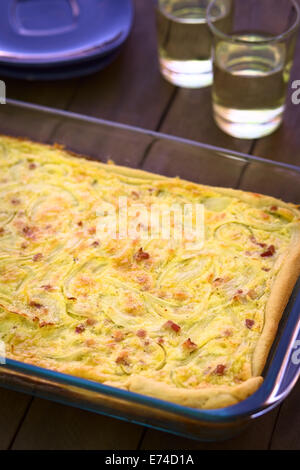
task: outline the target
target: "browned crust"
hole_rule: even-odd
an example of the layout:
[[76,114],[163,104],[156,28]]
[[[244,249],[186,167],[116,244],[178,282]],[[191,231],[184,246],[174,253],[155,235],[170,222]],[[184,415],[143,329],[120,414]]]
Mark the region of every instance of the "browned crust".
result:
[[195,408],[210,409],[220,408],[233,405],[246,398],[255,392],[263,382],[262,377],[253,377],[243,383],[233,387],[227,386],[209,386],[204,388],[194,389],[177,388],[148,378],[137,376],[131,376],[127,388],[131,391],[161,399],[171,401],[181,405]]
[[[300,274],[300,215],[297,206],[269,196],[239,190],[206,186],[181,180],[183,184],[196,188],[200,186],[217,190],[227,195],[239,198],[259,207],[268,204],[278,205],[288,208],[299,216],[299,221],[294,224],[294,232],[291,244],[286,255],[281,261],[281,266],[273,284],[270,296],[266,305],[264,328],[258,342],[253,355],[252,368],[253,377],[241,384],[232,387],[228,386],[208,386],[204,388],[194,389],[177,388],[158,381],[140,376],[130,376],[126,382],[119,383],[105,380],[92,370],[83,370],[79,367],[75,369],[64,365],[60,371],[103,382],[105,384],[127,389],[131,391],[174,402],[186,406],[207,409],[219,408],[232,405],[246,398],[255,392],[263,382],[264,378],[260,377],[276,334],[280,320],[293,288]],[[174,179],[144,171],[113,165],[109,165],[97,162],[97,165],[108,171],[124,176],[138,177],[142,179],[153,180],[161,179],[173,181]],[[58,145],[58,149],[63,150],[64,155],[77,158],[82,156],[69,151],[65,151],[62,146]],[[18,140],[30,142],[28,139],[18,138]],[[15,138],[7,137],[9,139],[15,140]],[[47,145],[48,149],[53,146]],[[46,145],[37,143],[39,145]]]

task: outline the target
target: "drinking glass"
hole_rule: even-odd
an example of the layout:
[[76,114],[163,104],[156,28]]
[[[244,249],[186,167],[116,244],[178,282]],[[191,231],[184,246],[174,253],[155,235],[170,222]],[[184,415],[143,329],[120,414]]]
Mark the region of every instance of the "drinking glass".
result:
[[[174,84],[182,87],[197,88],[211,85],[212,79],[211,42],[211,36],[206,19],[206,10],[211,0],[158,0],[156,10],[158,45],[160,68],[163,75],[167,80]],[[231,1],[226,1],[222,6],[222,11],[220,11],[216,19],[217,24],[223,25],[231,22],[231,11],[230,9]]]
[[232,0],[233,20],[231,25],[220,24],[216,21],[227,0],[212,0],[209,4],[207,10],[207,21],[212,34],[214,83],[212,89],[213,110],[215,121],[222,130],[235,137],[244,138],[258,138],[271,133],[281,124],[286,99],[286,95],[293,59],[295,45],[300,19],[300,9],[296,0]]

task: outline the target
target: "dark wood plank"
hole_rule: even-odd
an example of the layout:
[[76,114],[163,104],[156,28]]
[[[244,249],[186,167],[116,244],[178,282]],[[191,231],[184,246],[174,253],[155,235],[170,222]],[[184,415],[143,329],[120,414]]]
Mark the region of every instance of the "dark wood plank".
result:
[[77,79],[63,80],[58,82],[56,81],[27,81],[5,78],[7,97],[14,99],[33,103],[41,105],[64,109],[67,107],[73,96],[74,92],[78,87],[81,80]]
[[256,420],[240,435],[232,439],[221,442],[205,443],[179,437],[173,435],[151,430],[147,430],[140,448],[150,450],[154,449],[161,450],[169,449],[178,450],[184,449],[193,450],[234,450],[241,449],[245,450],[254,449],[267,449],[269,445],[270,437],[275,423],[278,410],[275,410],[265,416]]
[[155,129],[166,106],[172,95],[174,87],[163,80],[160,75],[158,69],[155,24],[153,1],[135,0],[136,15],[132,32],[118,59],[106,69],[84,79],[79,88],[69,109],[73,111],[151,129]]
[[196,141],[205,143],[247,153],[250,152],[252,141],[246,140],[236,139],[224,133],[218,128],[213,119],[211,99],[211,87],[195,90],[183,89],[178,89],[176,96],[172,104],[160,129],[162,132],[191,139]]
[[0,420],[0,451],[8,448],[15,434],[19,424],[23,417],[32,398],[27,395],[19,393],[13,391],[0,388],[0,401],[1,405]]
[[295,89],[293,89],[291,85],[294,80],[300,80],[300,32],[299,30],[297,44],[294,59],[294,64],[292,69],[291,78],[288,88],[288,92],[283,122],[280,128],[273,134],[259,140],[256,144],[254,150],[255,155],[274,160],[294,164],[300,166],[300,105],[293,104],[291,97]]
[[238,183],[245,164],[244,160],[226,160],[222,157],[218,156],[215,151],[210,150],[204,147],[187,145],[183,143],[174,142],[172,144],[168,141],[161,140],[154,143],[149,150],[143,164],[144,169],[169,176],[180,176],[181,178],[200,183],[221,186],[235,187]]
[[84,450],[93,449],[101,450],[102,449],[134,449],[137,447],[143,428],[139,426],[81,410],[40,399],[35,399],[24,421],[23,425],[14,442],[13,449],[30,449],[39,450],[43,449],[52,450],[69,449],[73,450],[78,449]]
[[281,407],[277,423],[274,432],[271,444],[271,449],[286,450],[300,450],[300,438],[299,434],[300,424],[300,408],[299,404],[300,386],[300,382],[299,382],[288,398],[284,402]]

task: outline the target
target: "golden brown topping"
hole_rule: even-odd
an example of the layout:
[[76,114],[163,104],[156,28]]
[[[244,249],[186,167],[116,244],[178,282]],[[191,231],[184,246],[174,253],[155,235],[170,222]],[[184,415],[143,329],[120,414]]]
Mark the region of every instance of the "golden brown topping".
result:
[[97,320],[93,318],[89,318],[86,320],[86,324],[89,326],[94,326],[97,322]]
[[223,278],[221,277],[215,278],[213,281],[213,283],[214,287],[218,287],[225,283],[229,281],[231,279],[227,276]]
[[195,351],[193,350],[197,349],[197,345],[194,342],[193,343],[189,337],[183,344],[182,346],[187,350],[191,351]]
[[112,335],[115,341],[117,342],[121,342],[124,338],[124,333],[122,331],[118,330],[114,331]]
[[247,296],[248,296],[253,300],[257,298],[257,291],[256,293],[255,289],[250,289],[247,294]]
[[131,194],[134,200],[135,199],[139,199],[140,196],[138,192],[136,191],[132,191]]
[[188,298],[188,294],[187,293],[182,291],[178,291],[173,294],[173,297],[177,300],[186,300]]

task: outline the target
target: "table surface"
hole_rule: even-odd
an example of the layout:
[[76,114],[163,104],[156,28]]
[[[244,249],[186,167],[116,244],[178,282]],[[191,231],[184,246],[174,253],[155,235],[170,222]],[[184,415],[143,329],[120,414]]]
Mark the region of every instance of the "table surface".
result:
[[[153,2],[148,0],[135,0],[136,14],[132,33],[116,61],[103,71],[87,77],[58,82],[26,82],[15,80],[6,80],[8,97],[120,122],[187,138],[279,161],[300,165],[300,105],[293,105],[290,96],[293,90],[290,85],[284,121],[280,129],[271,136],[251,141],[231,138],[220,131],[213,122],[211,107],[210,88],[191,90],[174,87],[163,79],[158,70]],[[253,422],[245,432],[237,438],[221,443],[201,443],[91,413],[0,388],[1,411],[0,416],[0,449],[287,449],[300,449],[300,407],[299,402],[300,382],[283,404],[265,416]],[[292,80],[300,79],[300,39],[299,35],[292,76]]]

